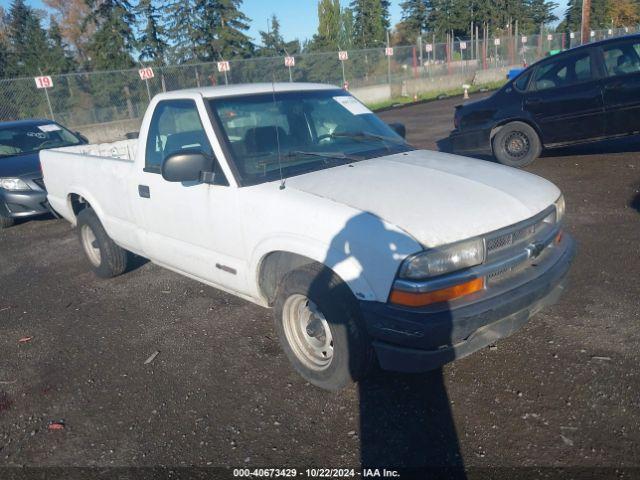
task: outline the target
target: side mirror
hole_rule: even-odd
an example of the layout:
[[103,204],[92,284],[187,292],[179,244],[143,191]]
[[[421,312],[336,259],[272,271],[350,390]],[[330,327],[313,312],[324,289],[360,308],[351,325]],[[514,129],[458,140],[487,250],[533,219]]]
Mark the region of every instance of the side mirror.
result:
[[404,124],[400,123],[392,123],[387,125],[393,130],[404,139],[406,139],[406,128]]
[[184,150],[170,155],[166,157],[162,164],[161,171],[162,176],[166,181],[173,182],[185,182],[210,180],[212,168],[213,164],[212,159],[198,150]]
[[76,130],[75,134],[80,140],[86,144],[90,143],[89,142],[88,138],[81,133],[77,131]]

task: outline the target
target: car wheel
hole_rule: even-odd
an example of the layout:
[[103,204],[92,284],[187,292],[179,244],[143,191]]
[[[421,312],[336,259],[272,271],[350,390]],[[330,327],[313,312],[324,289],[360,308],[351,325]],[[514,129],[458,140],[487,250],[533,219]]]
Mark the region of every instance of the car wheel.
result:
[[540,155],[542,149],[540,140],[535,130],[529,125],[523,122],[512,122],[503,126],[495,135],[492,142],[492,146],[494,155],[499,162],[508,166],[519,168],[529,165]]
[[337,390],[365,377],[375,364],[375,357],[370,340],[361,322],[357,302],[347,285],[328,269],[318,265],[311,265],[291,272],[285,277],[279,288],[275,303],[275,327],[283,349],[295,369],[308,381],[318,387],[329,390]]
[[87,207],[78,214],[77,221],[79,239],[91,268],[98,277],[105,278],[110,278],[121,274],[126,270],[128,257],[128,252],[117,245],[113,241],[107,234],[94,211]]
[[15,221],[13,218],[4,216],[0,214],[0,229],[2,229],[10,227],[14,225]]

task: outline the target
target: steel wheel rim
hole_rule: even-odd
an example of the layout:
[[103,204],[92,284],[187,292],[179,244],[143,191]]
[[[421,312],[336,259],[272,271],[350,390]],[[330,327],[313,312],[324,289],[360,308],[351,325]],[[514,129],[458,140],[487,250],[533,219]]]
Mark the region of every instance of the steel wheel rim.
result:
[[505,149],[508,155],[514,158],[522,158],[528,154],[530,150],[530,142],[528,136],[522,132],[518,131],[514,131],[509,134],[505,139],[504,144]]
[[99,248],[97,244],[97,240],[95,235],[92,229],[87,225],[83,225],[81,229],[81,234],[82,244],[85,251],[90,261],[95,267],[99,267],[101,263],[101,253]]
[[333,357],[333,339],[329,325],[324,315],[313,301],[304,295],[295,294],[287,298],[283,307],[283,322],[284,332],[288,343],[296,357],[308,368],[317,371],[326,370],[331,364]]

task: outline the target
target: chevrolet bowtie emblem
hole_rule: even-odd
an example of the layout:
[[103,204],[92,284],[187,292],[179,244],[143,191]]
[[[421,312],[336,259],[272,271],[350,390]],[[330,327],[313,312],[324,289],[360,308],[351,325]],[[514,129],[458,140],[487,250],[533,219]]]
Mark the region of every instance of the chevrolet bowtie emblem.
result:
[[544,244],[543,244],[539,242],[534,242],[527,246],[527,250],[529,253],[529,257],[531,258],[535,258],[541,253],[544,248]]

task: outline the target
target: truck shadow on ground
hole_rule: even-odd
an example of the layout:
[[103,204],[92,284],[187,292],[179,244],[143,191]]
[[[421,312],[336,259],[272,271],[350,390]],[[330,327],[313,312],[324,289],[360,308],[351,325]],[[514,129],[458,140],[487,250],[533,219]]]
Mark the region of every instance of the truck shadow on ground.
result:
[[[428,468],[431,474],[444,475],[448,478],[465,478],[464,466],[450,404],[441,369],[419,374],[402,374],[382,371],[378,369],[358,383],[360,424],[360,460],[362,468]],[[356,261],[361,267],[361,277],[370,281],[376,274],[367,270],[373,256],[387,255],[391,257],[398,254],[400,246],[415,241],[399,230],[390,231],[374,214],[362,213],[350,219],[339,233],[334,237],[330,247],[331,262]],[[447,314],[441,332],[444,342],[451,341],[452,322]],[[361,324],[364,330],[370,328]],[[350,346],[349,350],[359,350]]]

